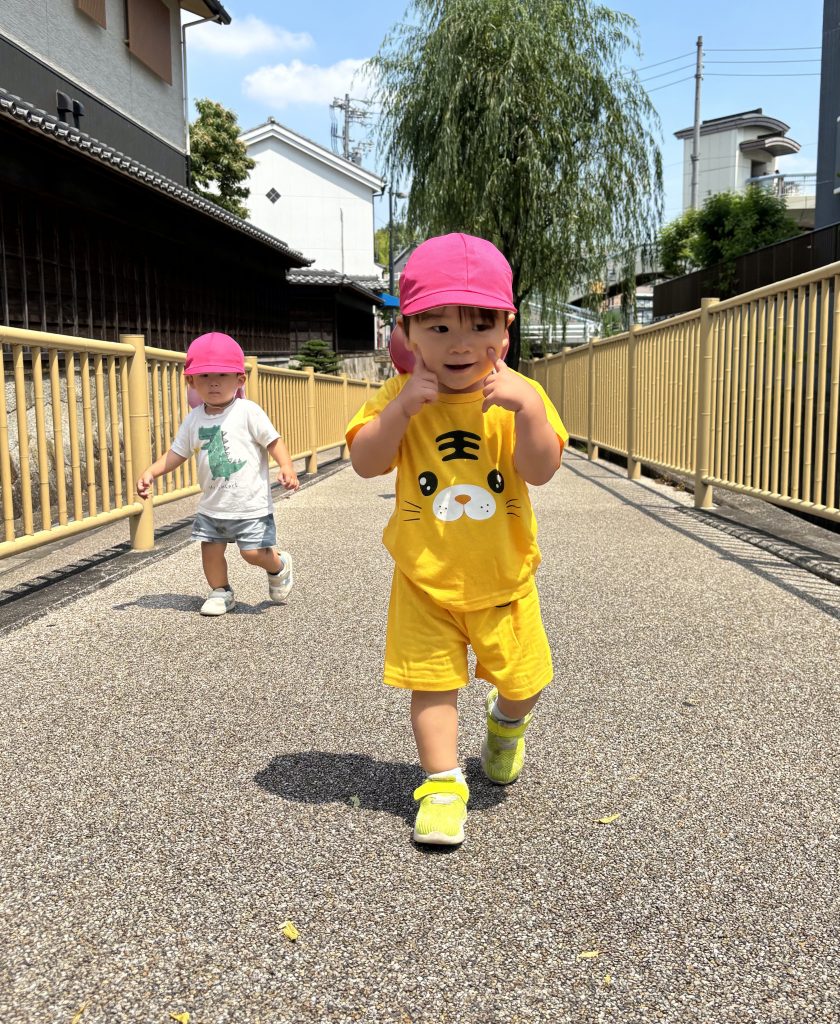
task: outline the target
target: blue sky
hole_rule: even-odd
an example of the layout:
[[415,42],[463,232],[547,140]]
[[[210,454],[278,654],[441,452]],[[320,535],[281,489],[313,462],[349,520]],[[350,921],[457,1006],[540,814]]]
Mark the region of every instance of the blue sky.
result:
[[[708,119],[759,107],[790,125],[788,135],[803,146],[799,154],[781,159],[778,166],[786,173],[814,172],[816,166],[822,3],[817,0],[766,0],[750,4],[734,0],[708,0],[703,4],[688,5],[667,0],[627,0],[606,5],[630,14],[637,20],[642,57],[627,53],[627,65],[640,69],[661,119],[666,221],[681,213],[683,145],[672,134],[692,124],[694,99],[693,68],[696,38],[703,35],[705,59],[700,118]],[[200,25],[187,30],[188,83],[191,99],[207,96],[236,111],[243,130],[262,123],[269,115],[329,149],[331,121],[329,105],[335,96],[365,97],[365,85],[354,74],[362,63],[376,52],[389,28],[401,20],[409,5],[403,2],[315,0],[305,4],[279,4],[274,0],[223,0],[233,20],[230,26]],[[378,225],[387,221],[387,207],[380,201],[376,215]],[[370,149],[362,164],[376,171],[376,154]],[[354,124],[351,137],[363,141],[365,130]]]

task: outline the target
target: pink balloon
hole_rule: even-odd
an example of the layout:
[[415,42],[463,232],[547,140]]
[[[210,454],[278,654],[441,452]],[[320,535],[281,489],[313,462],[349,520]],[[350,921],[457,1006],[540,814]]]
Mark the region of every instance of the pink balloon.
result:
[[399,373],[412,373],[415,361],[413,352],[407,347],[404,331],[399,324],[395,324],[392,331],[389,344],[389,350],[392,361]]

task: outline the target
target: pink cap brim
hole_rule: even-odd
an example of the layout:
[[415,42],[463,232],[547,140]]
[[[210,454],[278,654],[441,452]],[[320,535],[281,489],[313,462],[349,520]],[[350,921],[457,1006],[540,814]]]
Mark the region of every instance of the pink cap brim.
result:
[[492,295],[469,290],[444,290],[429,294],[425,294],[414,302],[400,308],[400,312],[405,316],[415,315],[435,308],[452,305],[491,309],[498,309],[516,313],[517,309],[513,303],[500,302],[498,295]]

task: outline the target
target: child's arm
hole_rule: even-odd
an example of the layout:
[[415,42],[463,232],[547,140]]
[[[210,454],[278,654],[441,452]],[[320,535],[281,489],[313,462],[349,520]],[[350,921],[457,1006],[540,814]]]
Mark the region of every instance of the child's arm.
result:
[[287,448],[282,438],[278,436],[274,441],[267,445],[267,451],[281,469],[277,479],[288,491],[297,491],[300,485]]
[[437,400],[438,381],[435,375],[426,369],[419,352],[415,352],[415,365],[410,378],[398,395],[394,397],[376,418],[365,424],[358,432],[353,440],[350,451],[353,467],[360,476],[367,478],[385,474],[394,463],[400,444],[411,419],[427,404]]
[[146,499],[151,495],[155,478],[172,471],[187,461],[185,457],[178,454],[171,449],[143,472],[136,484],[136,489],[141,499]]
[[513,374],[492,348],[487,352],[494,365],[494,372],[486,379],[483,391],[485,401],[482,407],[485,412],[493,404],[515,412],[516,443],[514,453],[514,464],[518,473],[530,484],[539,485],[548,482],[560,466],[562,448],[559,438],[548,420],[543,403],[536,391],[523,379]]

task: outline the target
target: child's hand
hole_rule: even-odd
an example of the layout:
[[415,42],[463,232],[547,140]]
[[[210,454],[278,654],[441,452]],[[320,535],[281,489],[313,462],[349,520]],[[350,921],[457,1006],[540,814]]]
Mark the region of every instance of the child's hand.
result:
[[299,479],[294,469],[291,465],[286,467],[281,468],[278,477],[278,482],[283,485],[286,490],[294,492],[298,490],[300,486]]
[[152,493],[155,478],[151,471],[147,469],[138,480],[136,486],[136,490],[141,499],[147,499]]
[[436,375],[426,368],[419,351],[415,350],[415,364],[409,380],[400,393],[396,400],[406,416],[412,417],[418,413],[425,404],[432,403],[437,400],[438,392],[438,381]]
[[484,380],[483,394],[485,399],[481,408],[486,413],[491,406],[496,405],[514,412],[519,412],[529,404],[535,393],[524,379],[514,374],[492,347],[487,349],[487,355],[493,365],[493,369]]

